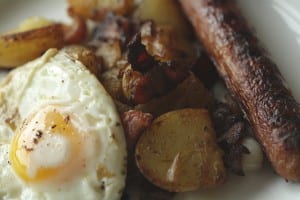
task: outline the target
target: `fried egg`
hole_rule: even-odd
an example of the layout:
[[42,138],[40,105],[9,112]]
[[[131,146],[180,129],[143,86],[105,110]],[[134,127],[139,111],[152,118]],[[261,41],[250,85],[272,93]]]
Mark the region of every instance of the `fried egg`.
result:
[[88,200],[113,200],[120,199],[125,184],[126,168],[126,145],[122,126],[113,101],[103,87],[81,62],[69,56],[66,52],[50,49],[41,57],[10,72],[0,85],[0,199],[41,200],[58,200],[62,199],[67,200],[83,199]]

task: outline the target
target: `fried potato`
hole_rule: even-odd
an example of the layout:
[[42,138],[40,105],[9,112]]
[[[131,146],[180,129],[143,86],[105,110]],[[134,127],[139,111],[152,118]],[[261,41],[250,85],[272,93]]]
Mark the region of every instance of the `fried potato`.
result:
[[144,104],[135,105],[135,109],[140,110],[144,112],[150,113],[154,116],[158,116],[166,112],[171,111],[176,109],[189,108],[210,108],[213,101],[213,98],[209,91],[205,88],[201,81],[195,77],[195,75],[191,73],[188,77],[175,88],[169,92],[165,95],[151,100]]
[[166,25],[157,25],[151,22],[147,22],[142,25],[140,32],[141,32],[141,42],[145,47],[147,51],[150,55],[155,57],[156,60],[163,62],[174,61],[186,64],[187,65],[191,65],[194,61],[196,57],[195,53],[196,53],[194,48],[190,42],[184,38],[177,35],[177,31],[171,27]]
[[26,31],[43,27],[48,26],[54,23],[53,22],[45,18],[41,17],[34,16],[36,17],[30,17],[21,22],[18,28],[10,32],[10,33],[14,33]]
[[183,109],[170,112],[162,115],[155,119],[150,127],[143,134],[140,138],[136,146],[135,157],[137,165],[142,174],[150,181],[158,187],[174,192],[181,192],[195,190],[201,188],[210,188],[215,187],[223,183],[226,177],[226,173],[222,159],[222,150],[217,146],[215,133],[212,124],[208,111],[204,109]]
[[182,36],[189,36],[192,32],[192,30],[184,16],[181,11],[179,6],[176,1],[172,0],[144,0],[142,1],[141,1],[133,14],[135,18],[143,20],[148,20],[150,19],[160,25],[170,25],[175,29],[175,33],[177,33]]
[[124,15],[130,12],[133,7],[133,1],[131,0],[68,0],[69,5],[73,11],[75,13],[85,18],[93,19],[99,21],[101,21],[108,12],[113,12],[119,15]]
[[101,70],[101,67],[96,56],[93,51],[83,46],[77,45],[71,45],[63,48],[62,51],[64,51],[72,58],[76,60],[78,60],[89,69],[90,72],[94,74],[97,78],[99,78]]
[[25,32],[23,27],[21,32],[16,32],[0,35],[0,67],[9,68],[15,67],[23,64],[29,61],[38,57],[48,49],[53,47],[60,48],[63,44],[63,29],[61,24],[56,24],[54,23],[49,25],[36,28],[28,30],[27,29],[32,27],[32,25],[25,25]]

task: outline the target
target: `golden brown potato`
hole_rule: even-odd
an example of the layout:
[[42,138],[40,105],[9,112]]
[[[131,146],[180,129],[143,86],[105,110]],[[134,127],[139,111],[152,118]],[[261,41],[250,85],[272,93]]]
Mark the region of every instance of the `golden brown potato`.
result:
[[[38,57],[48,49],[51,48],[60,48],[63,44],[63,29],[61,24],[51,24],[46,26],[25,31],[19,32],[10,33],[2,35],[0,35],[0,67],[10,68],[16,66],[21,65],[33,59]],[[26,29],[31,26],[30,24]]]
[[187,78],[176,87],[165,95],[151,100],[144,104],[137,105],[134,109],[140,110],[147,113],[151,113],[154,116],[158,116],[166,112],[177,109],[188,108],[210,108],[213,101],[213,98],[211,94],[204,86],[201,81],[194,76],[194,74],[190,74]]
[[131,65],[129,65],[123,70],[122,75],[122,81],[121,85],[122,87],[123,95],[128,103],[136,105],[137,104],[144,103],[150,100],[155,94],[154,88],[152,86],[151,78],[150,76],[146,74],[146,75],[143,74],[138,71],[132,69]]
[[93,19],[96,20],[101,21],[105,15],[109,12],[113,12],[119,15],[124,15],[130,12],[133,7],[133,1],[131,0],[68,0],[69,5],[73,12],[85,18]]
[[17,29],[13,30],[10,32],[8,33],[14,33],[26,31],[43,27],[48,26],[54,23],[53,22],[45,18],[41,17],[34,16],[36,17],[30,17],[26,19],[20,23]]
[[150,55],[155,57],[156,60],[163,62],[167,62],[171,60],[189,65],[195,60],[195,49],[189,41],[184,38],[177,35],[175,30],[172,27],[163,25],[156,25],[151,22],[147,22],[142,25],[141,30],[141,42],[145,47],[147,51]]
[[212,124],[208,111],[204,109],[183,109],[170,112],[162,115],[155,119],[150,128],[146,130],[140,138],[136,147],[135,156],[137,165],[143,175],[154,184],[161,188],[174,192],[180,192],[189,191],[201,188],[212,188],[224,183],[226,176],[226,171],[222,159],[222,150],[217,146],[215,133]]
[[63,48],[62,51],[64,51],[72,58],[76,60],[78,60],[89,69],[91,73],[92,73],[97,77],[99,77],[100,76],[101,68],[100,64],[97,59],[93,51],[85,47],[78,45],[71,45]]
[[138,6],[134,13],[134,17],[138,19],[145,20],[150,19],[154,20],[157,24],[162,25],[171,25],[175,30],[175,32],[182,36],[187,36],[191,35],[192,31],[191,26],[190,28],[189,24],[182,13],[179,6],[176,1],[172,0],[143,0]]

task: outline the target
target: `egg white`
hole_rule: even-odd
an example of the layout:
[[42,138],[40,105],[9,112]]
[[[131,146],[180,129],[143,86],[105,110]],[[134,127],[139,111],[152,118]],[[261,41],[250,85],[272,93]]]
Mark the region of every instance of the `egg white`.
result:
[[[29,63],[10,72],[0,84],[0,199],[41,200],[63,199],[112,200],[120,199],[122,191],[125,185],[126,167],[126,146],[123,131],[117,111],[111,98],[95,77],[79,61],[72,59],[64,52],[59,52],[54,49],[50,49],[41,57]],[[80,132],[85,134],[84,137],[89,138],[83,147],[82,151],[89,155],[85,170],[79,172],[75,176],[64,182],[54,179],[45,180],[35,183],[29,183],[21,179],[11,166],[9,154],[14,136],[29,116],[48,106],[53,106],[59,108],[59,112],[70,115],[73,124]]]

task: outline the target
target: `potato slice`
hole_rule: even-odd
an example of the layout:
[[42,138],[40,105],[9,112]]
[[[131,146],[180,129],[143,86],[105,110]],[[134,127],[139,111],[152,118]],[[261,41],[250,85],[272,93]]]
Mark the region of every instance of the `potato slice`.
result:
[[[29,61],[38,57],[48,49],[53,47],[58,48],[63,45],[63,29],[61,24],[51,24],[46,26],[33,29],[21,32],[17,32],[5,34],[0,36],[0,66],[2,67],[9,68],[24,64]],[[26,25],[27,27],[26,29],[32,25]]]
[[82,64],[86,66],[86,68],[98,78],[100,77],[101,67],[100,63],[99,63],[97,58],[93,51],[89,49],[86,47],[78,45],[70,45],[63,48],[62,51],[65,51],[72,59],[79,60]]
[[48,26],[54,23],[53,22],[45,18],[41,17],[34,16],[36,17],[30,17],[21,22],[19,26],[16,30],[14,30],[11,32],[9,33],[14,33],[26,31],[43,27]]
[[133,7],[133,1],[131,0],[68,0],[68,2],[73,12],[81,16],[82,17],[96,20],[101,21],[108,12],[113,12],[119,15],[124,15],[130,12]]
[[136,110],[140,110],[143,112],[151,113],[152,115],[156,117],[162,114],[173,110],[185,108],[211,108],[213,101],[213,97],[211,93],[207,90],[199,79],[198,80],[192,72],[188,77],[175,88],[169,92],[165,95],[157,98],[154,98],[144,104],[140,104],[134,107]]
[[134,13],[134,17],[138,19],[144,20],[148,20],[150,19],[160,25],[170,25],[175,29],[175,33],[179,33],[179,35],[184,36],[190,36],[192,32],[192,30],[180,9],[180,8],[177,2],[173,0],[144,0],[139,3],[139,4]]
[[195,190],[201,188],[208,188],[215,187],[223,183],[226,177],[226,173],[222,159],[222,150],[217,146],[215,133],[210,118],[208,111],[204,109],[183,109],[164,114],[154,120],[150,128],[145,131],[139,140],[136,147],[135,156],[137,165],[143,175],[150,181],[157,186],[172,192],[181,192]]

